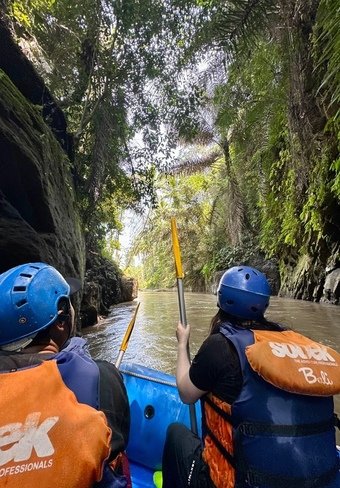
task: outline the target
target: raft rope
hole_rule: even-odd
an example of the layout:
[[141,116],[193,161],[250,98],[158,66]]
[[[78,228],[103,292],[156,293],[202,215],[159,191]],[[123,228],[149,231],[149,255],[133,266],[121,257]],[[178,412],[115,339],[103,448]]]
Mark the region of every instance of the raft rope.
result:
[[138,373],[133,372],[131,371],[125,370],[121,368],[120,371],[122,373],[126,374],[130,376],[135,377],[149,381],[155,382],[161,384],[168,386],[175,387],[176,389],[176,384],[175,382],[165,381],[167,380],[156,379],[153,377],[152,377]]

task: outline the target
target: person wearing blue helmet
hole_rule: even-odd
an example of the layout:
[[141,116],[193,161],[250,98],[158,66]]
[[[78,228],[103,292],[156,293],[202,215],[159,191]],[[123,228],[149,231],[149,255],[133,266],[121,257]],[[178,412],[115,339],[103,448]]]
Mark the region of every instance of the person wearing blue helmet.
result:
[[80,281],[73,278],[65,278],[53,267],[45,263],[35,262],[16,266],[0,275],[0,405],[2,411],[0,430],[0,482],[9,488],[38,486],[44,488],[55,486],[62,488],[127,488],[129,481],[129,475],[125,452],[129,434],[130,414],[127,395],[121,374],[113,365],[105,361],[94,361],[89,354],[85,340],[75,336],[75,313],[69,297],[80,289]]
[[340,486],[339,459],[336,451],[333,396],[340,392],[340,377],[339,373],[340,355],[335,351],[266,319],[264,315],[269,305],[271,290],[265,275],[258,270],[248,266],[235,266],[225,272],[220,281],[217,292],[218,311],[211,321],[209,334],[190,365],[187,353],[190,329],[179,323],[176,331],[178,346],[176,380],[182,402],[190,404],[200,399],[202,410],[202,439],[183,425],[177,423],[169,425],[163,454],[163,488],[197,487],[202,488],[335,488]]

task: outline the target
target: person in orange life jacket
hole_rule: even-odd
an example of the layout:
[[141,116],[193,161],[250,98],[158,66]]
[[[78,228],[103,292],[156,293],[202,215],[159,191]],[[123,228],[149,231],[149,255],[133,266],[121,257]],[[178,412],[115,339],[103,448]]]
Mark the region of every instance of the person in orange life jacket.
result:
[[219,283],[217,304],[219,309],[211,323],[210,333],[190,365],[187,352],[190,329],[179,323],[176,331],[178,346],[176,380],[182,402],[190,404],[202,400],[202,440],[182,424],[171,424],[168,429],[163,454],[163,488],[197,487],[202,488],[309,488],[314,487],[331,488],[340,487],[339,457],[336,450],[335,437],[333,395],[340,391],[339,363],[340,356],[334,351],[264,318],[264,314],[269,304],[270,288],[265,276],[253,267],[239,266],[226,270]]
[[121,374],[113,365],[105,361],[94,361],[89,354],[85,340],[75,336],[75,318],[70,296],[80,288],[80,280],[66,279],[54,268],[44,263],[38,262],[17,266],[0,275],[0,389],[3,393],[0,398],[1,417],[0,432],[0,486],[30,488],[37,486],[44,488],[55,486],[59,488],[126,488],[131,485],[127,460],[124,452],[128,441],[130,422],[130,414],[128,398]]

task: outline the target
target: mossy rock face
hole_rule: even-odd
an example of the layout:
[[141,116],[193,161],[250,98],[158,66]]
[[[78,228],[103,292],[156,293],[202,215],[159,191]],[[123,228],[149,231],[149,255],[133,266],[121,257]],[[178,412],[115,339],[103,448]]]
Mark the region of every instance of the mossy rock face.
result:
[[328,274],[325,281],[323,297],[322,297],[321,301],[325,303],[329,303],[333,304],[338,305],[340,304],[340,267],[335,269]]
[[338,305],[340,301],[340,269],[339,265],[340,261],[339,242],[325,244],[326,240],[314,246],[314,250],[310,244],[310,252],[301,250],[300,254],[292,253],[282,258],[280,262],[280,271],[281,281],[280,296],[317,302],[329,303]]
[[65,116],[33,66],[13,39],[6,23],[0,13],[0,215],[0,273],[16,265],[27,262],[42,261],[52,264],[66,276],[76,276],[83,280],[83,301],[80,292],[74,299],[75,310],[83,312],[79,316],[87,326],[96,322],[98,313],[105,314],[111,305],[120,301],[133,299],[136,292],[131,283],[123,284],[121,272],[111,263],[97,263],[98,269],[89,271],[90,276],[94,276],[95,282],[92,288],[85,277],[85,246],[81,222],[77,208],[71,173],[71,166],[74,155],[72,137],[68,134]]
[[12,36],[12,32],[8,24],[9,20],[0,7],[0,68],[8,77],[28,102],[37,107],[45,122],[51,129],[55,137],[70,159],[73,160],[74,156],[73,140],[67,131],[67,124],[65,116],[50,92],[47,88],[44,81],[28,58],[24,54],[20,47]]
[[44,261],[56,266],[64,275],[83,277],[85,266],[84,242],[78,213],[76,207],[69,162],[67,157],[51,131],[42,118],[41,107],[32,105],[13,84],[4,71],[0,70],[0,249],[0,272],[21,263],[31,261]]
[[86,271],[82,304],[81,308],[82,320],[83,326],[92,325],[92,323],[88,323],[92,314],[93,309],[97,310],[98,314],[103,315],[107,315],[111,306],[119,303],[131,301],[138,297],[138,284],[135,279],[125,277],[122,272],[114,262],[97,254],[89,252],[87,256]]

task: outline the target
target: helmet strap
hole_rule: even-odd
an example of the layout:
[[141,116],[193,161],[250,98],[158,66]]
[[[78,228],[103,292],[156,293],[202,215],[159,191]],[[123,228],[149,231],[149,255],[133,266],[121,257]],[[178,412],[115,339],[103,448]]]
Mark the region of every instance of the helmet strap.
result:
[[4,345],[1,346],[0,349],[9,352],[19,352],[30,344],[33,340],[37,334],[36,333],[28,337],[23,338],[17,341]]

